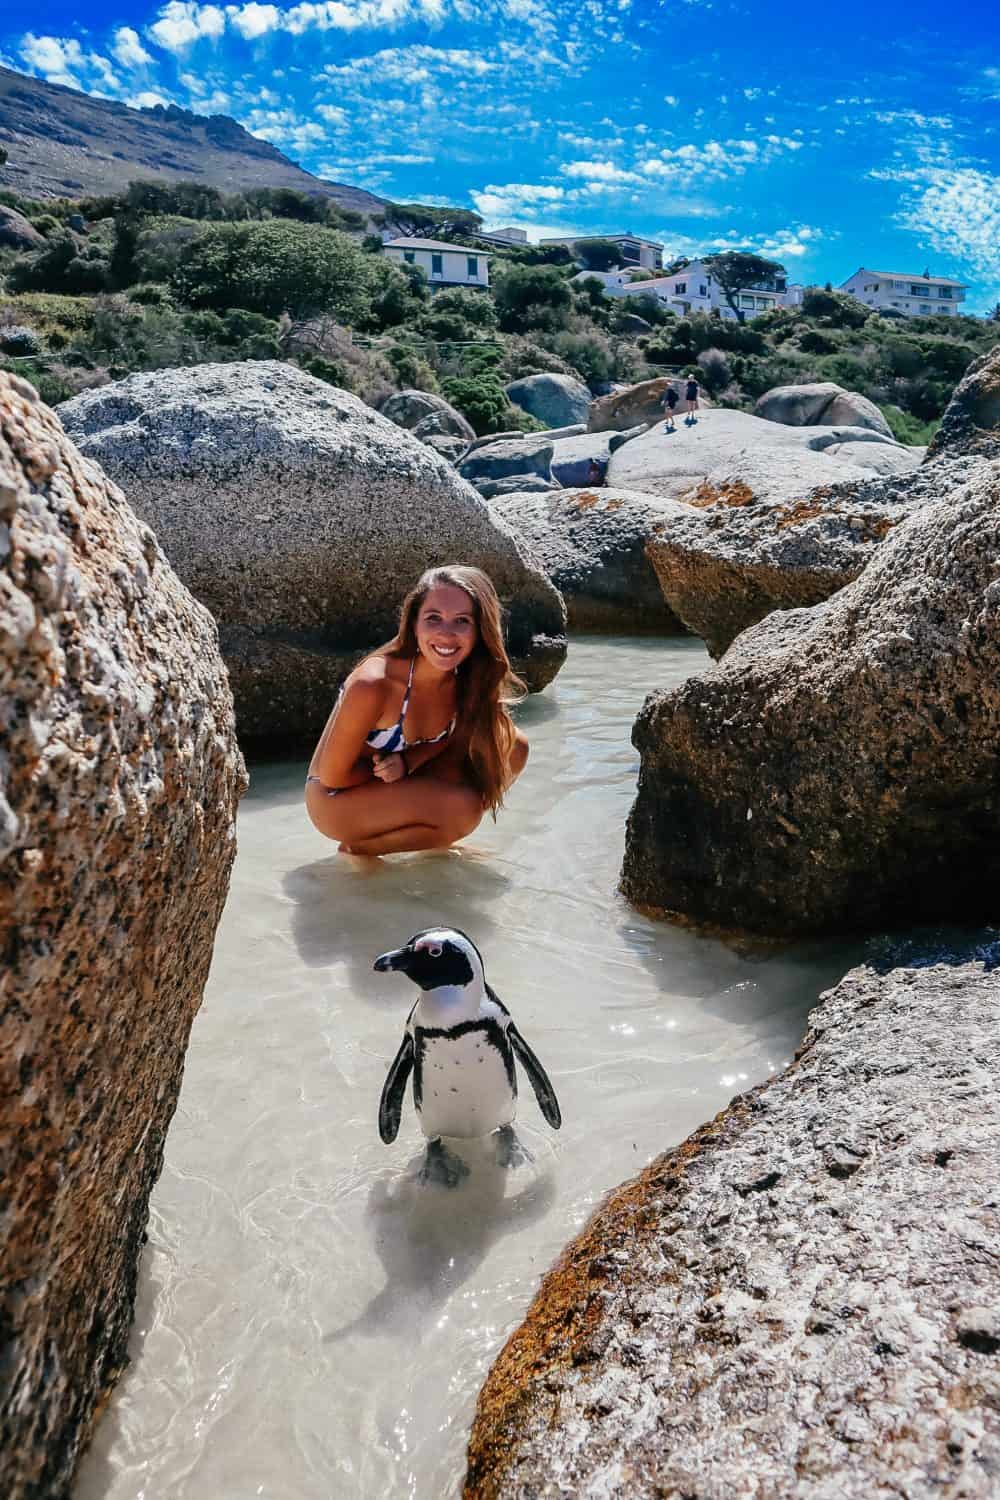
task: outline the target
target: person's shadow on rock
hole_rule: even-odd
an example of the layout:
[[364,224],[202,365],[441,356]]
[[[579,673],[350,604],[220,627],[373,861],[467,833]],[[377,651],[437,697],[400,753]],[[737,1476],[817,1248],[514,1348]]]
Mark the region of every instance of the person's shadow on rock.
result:
[[[374,1004],[399,1006],[399,991],[371,969],[377,954],[402,945],[417,931],[437,925],[459,928],[483,949],[497,925],[493,912],[509,880],[492,858],[488,863],[468,848],[388,861],[368,861],[337,855],[294,868],[283,877],[283,890],[292,903],[292,936],[300,956],[308,966],[320,968],[340,962],[348,966],[351,993]],[[409,1004],[417,996],[408,987]]]
[[556,1184],[549,1142],[530,1131],[530,1148],[536,1160],[512,1172],[494,1163],[492,1138],[448,1144],[460,1150],[471,1171],[456,1189],[421,1184],[417,1179],[425,1152],[413,1157],[403,1172],[379,1176],[372,1185],[366,1210],[375,1250],[385,1270],[386,1284],[355,1319],[323,1336],[323,1343],[337,1342],[354,1334],[420,1336],[449,1297],[472,1276],[492,1246],[510,1232],[519,1232],[548,1214],[556,1199]]

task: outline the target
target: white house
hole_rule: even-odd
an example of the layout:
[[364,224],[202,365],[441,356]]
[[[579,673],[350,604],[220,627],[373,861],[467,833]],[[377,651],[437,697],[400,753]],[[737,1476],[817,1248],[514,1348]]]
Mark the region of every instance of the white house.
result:
[[[717,313],[723,318],[733,320],[736,316],[708,266],[700,258],[669,275],[634,281],[630,279],[629,272],[621,270],[603,273],[583,272],[576,279],[595,275],[604,285],[607,296],[628,297],[646,294],[655,296],[679,316],[694,312]],[[746,318],[756,317],[777,307],[795,305],[801,301],[802,287],[789,287],[784,277],[779,275],[771,285],[740,290],[734,299]]]
[[862,267],[842,284],[840,289],[870,307],[880,311],[892,309],[906,316],[935,315],[958,316],[962,310],[958,304],[964,301],[967,285],[947,278],[932,277],[926,272],[920,276],[872,271]]
[[538,241],[543,246],[565,245],[574,255],[579,253],[578,247],[598,241],[609,241],[618,247],[623,268],[632,267],[659,271],[663,264],[663,243],[644,239],[627,232],[592,236],[578,236],[549,238]]
[[424,271],[430,286],[466,286],[486,289],[489,285],[489,254],[470,247],[416,237],[403,237],[383,242],[383,253],[393,261],[417,266]]

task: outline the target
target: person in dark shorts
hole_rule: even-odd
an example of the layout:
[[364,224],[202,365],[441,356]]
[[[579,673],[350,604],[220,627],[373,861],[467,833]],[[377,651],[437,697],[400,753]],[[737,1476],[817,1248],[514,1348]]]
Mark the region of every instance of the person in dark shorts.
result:
[[667,431],[676,431],[674,420],[674,414],[679,401],[679,394],[674,384],[671,382],[661,397],[660,403],[665,413],[665,423]]
[[688,379],[685,392],[685,397],[687,409],[686,424],[691,426],[698,420],[694,414],[698,410],[699,402],[699,386],[697,380],[692,377]]

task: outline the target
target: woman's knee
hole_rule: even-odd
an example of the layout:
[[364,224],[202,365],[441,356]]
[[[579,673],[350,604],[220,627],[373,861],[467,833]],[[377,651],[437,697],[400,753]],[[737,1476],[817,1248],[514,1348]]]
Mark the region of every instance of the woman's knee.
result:
[[526,737],[521,730],[517,730],[514,744],[511,751],[510,760],[511,780],[516,779],[522,772],[527,762],[529,754],[529,745]]

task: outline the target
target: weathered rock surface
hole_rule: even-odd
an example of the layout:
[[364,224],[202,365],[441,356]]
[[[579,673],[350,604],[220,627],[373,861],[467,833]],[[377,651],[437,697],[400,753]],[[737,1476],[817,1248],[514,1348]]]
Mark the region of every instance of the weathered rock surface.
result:
[[562,488],[556,480],[544,478],[536,474],[517,474],[494,480],[478,480],[476,487],[480,495],[487,500],[492,500],[497,497],[513,493],[539,493],[555,491]]
[[690,630],[702,637],[713,657],[721,656],[740,633],[775,610],[820,604],[859,575],[890,530],[940,492],[937,482],[922,477],[824,487],[800,502],[784,504],[750,503],[747,491],[736,484],[717,498],[710,489],[706,506],[680,505],[668,521],[655,524],[647,544],[647,554],[657,574],[666,602]]
[[419,437],[421,441],[452,464],[457,464],[467,451],[468,445],[464,439],[444,434],[432,434],[428,436]]
[[1000,459],[1000,345],[996,345],[992,351],[971,365],[954,392],[927,453],[927,461],[933,461],[946,454],[950,456],[974,455],[991,459]]
[[555,446],[542,435],[519,435],[515,438],[501,438],[475,446],[466,454],[459,466],[460,475],[474,485],[483,480],[497,480],[513,475],[535,474],[544,479],[551,479],[551,463]]
[[610,433],[608,443],[609,453],[617,452],[620,447],[648,430],[650,424],[642,423],[619,432]]
[[1000,916],[1000,463],[932,464],[919,472],[937,486],[935,498],[891,531],[858,579],[813,610],[778,611],[738,637],[717,667],[671,694],[647,698],[632,735],[642,757],[638,794],[628,825],[622,889],[634,902],[685,914],[696,921],[772,934],[847,931],[950,919],[966,922]]
[[232,701],[212,619],[174,575],[152,534],[99,471],[82,461],[55,418],[26,383],[0,372],[0,1015],[0,1174],[3,1180],[3,1376],[0,1382],[0,1493],[12,1500],[62,1500],[95,1415],[124,1366],[150,1190],[161,1170],[164,1137],[176,1103],[191,1021],[199,1007],[233,859],[236,804],[247,782],[235,740]]
[[509,644],[519,670],[534,690],[552,679],[564,648],[562,601],[446,459],[353,397],[281,362],[261,361],[150,372],[81,395],[60,406],[59,416],[80,447],[122,485],[133,507],[153,527],[179,575],[216,617],[235,696],[241,738],[288,742],[302,741],[320,731],[339,685],[359,654],[392,635],[403,595],[426,566],[458,560],[485,568],[509,609]]
[[877,405],[859,393],[849,391],[833,382],[819,382],[800,385],[782,386],[767,392],[757,401],[755,409],[757,415],[772,422],[799,426],[840,425],[867,428],[890,438],[892,431]]
[[518,493],[496,500],[493,508],[526,544],[565,598],[570,626],[582,630],[666,634],[681,633],[684,628],[667,605],[644,547],[656,527],[684,523],[687,507],[627,491],[583,488],[561,490],[549,495]]
[[591,402],[587,418],[589,430],[593,432],[624,431],[638,425],[655,423],[663,420],[663,411],[660,403],[663,393],[671,383],[680,384],[671,377],[659,377],[616,390]]
[[589,470],[592,462],[597,462],[605,470],[610,456],[609,449],[611,433],[587,433],[580,435],[556,440],[553,446],[553,456],[551,462],[551,474],[563,487],[584,486],[589,482]]
[[734,1100],[727,1110],[610,1197],[545,1278],[525,1321],[498,1356],[480,1396],[469,1452],[466,1500],[573,1495],[590,1499],[698,1496],[700,1500],[881,1500],[991,1497],[1000,1467],[1000,1277],[995,1163],[1000,1146],[1000,1073],[994,1041],[1000,1016],[996,944],[983,962],[879,973],[857,968],[821,1000],[795,1063],[778,1079]]
[[516,380],[507,385],[506,393],[510,401],[551,428],[585,422],[592,398],[588,387],[572,376],[555,373],[539,373]]
[[47,240],[31,223],[27,218],[15,209],[5,204],[0,204],[0,247],[20,251],[38,250],[45,246]]
[[381,406],[382,415],[404,429],[414,431],[418,437],[425,438],[433,434],[448,434],[473,441],[476,435],[469,421],[442,397],[436,394],[413,389],[394,393]]
[[[891,449],[897,469],[916,468],[920,458],[909,448],[861,428],[787,427],[736,410],[714,409],[689,427],[679,418],[672,434],[661,420],[611,455],[607,483],[676,499],[706,499],[710,492],[724,493],[736,486],[755,500],[789,502],[803,498],[813,489],[882,471],[882,460],[871,458],[883,444]],[[850,463],[836,451],[844,444],[850,449]]]

